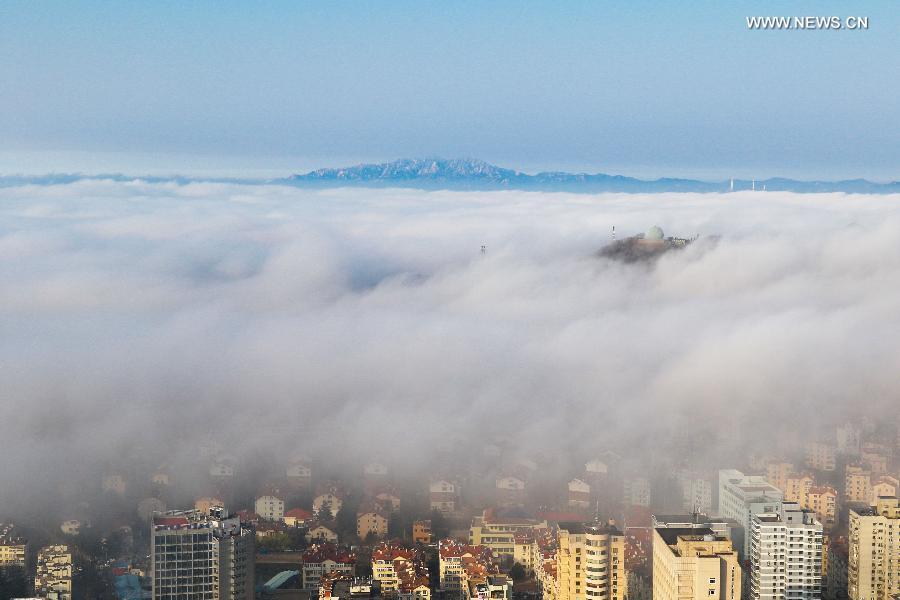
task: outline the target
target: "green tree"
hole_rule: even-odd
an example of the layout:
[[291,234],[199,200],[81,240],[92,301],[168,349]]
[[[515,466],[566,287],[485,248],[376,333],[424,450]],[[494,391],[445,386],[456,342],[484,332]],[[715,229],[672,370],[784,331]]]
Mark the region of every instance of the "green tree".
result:
[[320,522],[324,523],[331,522],[334,518],[330,502],[324,502],[320,507],[316,515],[316,519]]
[[342,540],[349,539],[356,535],[357,521],[357,510],[360,502],[352,497],[348,497],[343,504],[335,519],[335,528]]
[[290,545],[290,537],[285,533],[277,533],[277,534],[266,536],[257,541],[257,548],[270,552],[282,552],[287,551]]
[[300,550],[305,549],[308,545],[304,532],[305,530],[296,528],[287,530],[286,534],[288,538],[288,544],[289,550]]
[[0,568],[0,599],[4,599],[24,597],[29,596],[28,591],[27,576],[23,567],[13,566]]
[[509,572],[510,577],[512,578],[514,582],[518,582],[522,581],[526,579],[526,572],[524,566],[519,563],[515,563],[512,567]]
[[437,510],[432,510],[431,525],[434,539],[439,540],[448,537],[449,533],[449,527],[446,519],[443,514]]
[[390,514],[388,522],[388,537],[391,539],[407,539],[410,534],[409,528],[407,525],[408,520],[406,515],[399,510],[395,510]]

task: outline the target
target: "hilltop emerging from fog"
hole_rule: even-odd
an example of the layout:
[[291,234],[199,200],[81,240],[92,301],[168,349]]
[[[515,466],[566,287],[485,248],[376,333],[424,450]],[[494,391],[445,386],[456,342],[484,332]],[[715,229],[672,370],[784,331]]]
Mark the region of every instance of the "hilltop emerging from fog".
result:
[[654,259],[671,250],[676,250],[684,248],[696,240],[696,237],[686,238],[672,236],[666,237],[662,229],[658,226],[654,225],[644,233],[614,241],[600,250],[598,256],[630,262]]

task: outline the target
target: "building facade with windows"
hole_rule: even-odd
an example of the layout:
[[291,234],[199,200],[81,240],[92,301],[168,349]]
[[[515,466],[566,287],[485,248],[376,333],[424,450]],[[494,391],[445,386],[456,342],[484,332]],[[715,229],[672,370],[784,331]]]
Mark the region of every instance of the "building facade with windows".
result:
[[711,528],[658,528],[653,530],[653,600],[741,600],[742,571],[736,551],[731,540],[715,533]]
[[558,587],[558,600],[624,600],[627,592],[627,579],[625,567],[625,537],[614,525],[571,523],[560,523],[558,533],[557,567]]
[[895,596],[900,595],[900,504],[897,497],[883,497],[878,499],[876,505],[867,509],[851,510],[849,516],[848,596],[852,600],[890,600]]
[[67,545],[52,545],[43,548],[38,552],[34,584],[35,594],[40,597],[52,600],[72,600],[72,576],[73,572],[72,555]]
[[196,511],[170,511],[153,517],[151,528],[152,600],[254,600],[254,547],[255,533],[252,528],[241,522],[239,517],[225,515],[224,510],[213,507],[208,516]]
[[822,594],[823,544],[823,527],[811,510],[801,508],[797,503],[785,502],[779,512],[756,514],[752,517],[750,536],[750,600],[819,600]]
[[[748,476],[737,470],[729,469],[719,471],[719,481],[718,516],[735,520],[746,532],[750,532],[752,516],[758,514],[777,513],[781,510],[783,499],[783,492],[768,482],[763,476]],[[750,548],[750,535],[745,535],[743,547],[737,548],[743,561],[749,554]]]

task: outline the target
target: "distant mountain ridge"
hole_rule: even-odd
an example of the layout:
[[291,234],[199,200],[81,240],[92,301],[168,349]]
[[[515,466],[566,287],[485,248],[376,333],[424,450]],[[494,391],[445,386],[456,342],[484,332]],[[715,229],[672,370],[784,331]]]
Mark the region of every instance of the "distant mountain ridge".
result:
[[90,175],[74,174],[52,174],[40,176],[0,175],[0,187],[67,184],[83,180],[99,180],[189,183],[198,182],[287,185],[306,188],[362,187],[395,187],[434,190],[472,190],[479,191],[502,190],[561,191],[579,193],[619,192],[626,193],[691,192],[718,192],[755,190],[760,191],[785,191],[799,193],[825,193],[830,192],[883,194],[900,193],[900,181],[881,183],[860,179],[833,181],[805,181],[781,178],[752,181],[746,180],[707,181],[677,178],[663,178],[648,180],[619,175],[579,173],[556,171],[528,174],[474,159],[417,158],[381,163],[363,164],[342,168],[324,168],[276,179],[229,178],[222,177],[148,176],[140,177],[117,174]]
[[363,164],[347,168],[328,168],[315,170],[303,175],[294,175],[289,178],[295,181],[391,181],[424,180],[450,180],[463,181],[474,180],[494,182],[498,184],[508,184],[528,176],[520,172],[495,166],[480,160],[470,159],[402,159],[393,162],[376,164]]
[[[498,166],[476,159],[402,159],[393,162],[359,165],[342,168],[325,168],[290,176],[286,181],[294,185],[324,187],[351,186],[384,187],[419,187],[427,189],[511,189],[551,191],[596,192],[606,191],[635,193],[646,192],[724,192],[732,189],[732,180],[716,182],[675,178],[663,178],[648,180],[618,175],[559,172],[542,172],[532,175]],[[758,181],[734,179],[733,191],[751,190],[764,191],[874,193],[900,193],[900,182],[880,183],[859,179],[836,181],[804,181],[782,178],[772,178]]]

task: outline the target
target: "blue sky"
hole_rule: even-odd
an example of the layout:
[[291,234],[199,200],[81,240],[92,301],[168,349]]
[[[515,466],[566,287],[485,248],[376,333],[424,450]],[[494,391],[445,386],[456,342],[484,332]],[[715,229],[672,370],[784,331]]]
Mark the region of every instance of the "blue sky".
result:
[[[0,172],[41,172],[49,170],[288,172],[321,166],[413,156],[471,156],[526,170],[565,168],[641,175],[847,177],[900,178],[900,7],[895,0],[846,2],[476,2],[12,2],[0,3]],[[744,17],[753,15],[854,15],[870,17],[869,31],[748,31]]]

